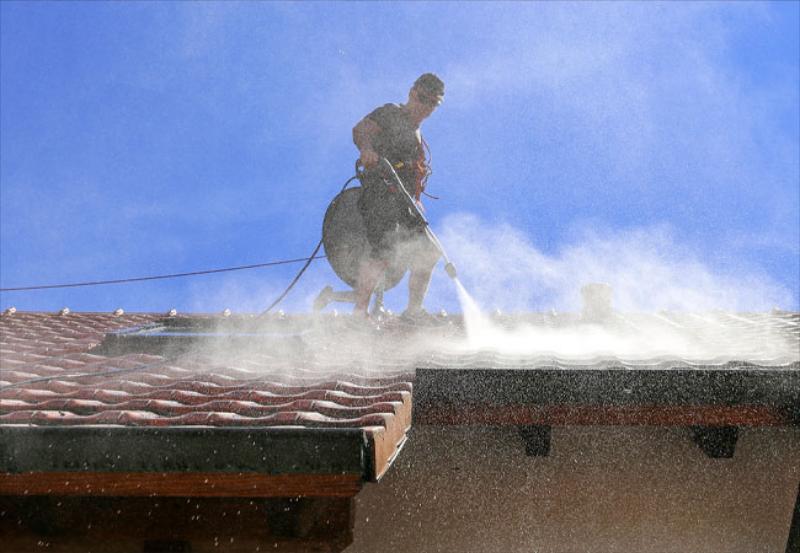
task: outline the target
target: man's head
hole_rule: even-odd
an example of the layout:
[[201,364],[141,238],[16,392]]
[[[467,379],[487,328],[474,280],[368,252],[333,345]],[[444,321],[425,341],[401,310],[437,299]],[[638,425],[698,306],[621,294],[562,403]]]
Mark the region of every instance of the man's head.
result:
[[413,84],[412,89],[416,91],[417,95],[422,102],[430,105],[437,106],[441,104],[443,100],[444,90],[444,83],[438,76],[432,73],[425,73],[418,78]]
[[414,83],[409,93],[409,101],[407,105],[411,113],[413,118],[419,122],[426,118],[442,103],[444,92],[444,83],[439,77],[432,73],[425,73],[418,78]]

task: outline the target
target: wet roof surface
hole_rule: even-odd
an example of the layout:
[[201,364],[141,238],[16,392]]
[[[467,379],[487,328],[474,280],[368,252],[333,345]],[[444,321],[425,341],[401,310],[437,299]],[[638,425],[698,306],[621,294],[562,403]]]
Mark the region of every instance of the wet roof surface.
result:
[[[121,429],[259,429],[263,432],[290,431],[309,438],[303,447],[313,446],[320,430],[358,431],[374,441],[378,435],[386,445],[371,447],[382,452],[375,464],[386,464],[402,445],[411,422],[411,403],[415,369],[475,369],[519,371],[534,370],[543,375],[561,371],[622,369],[639,371],[696,369],[800,371],[800,314],[784,312],[760,314],[681,314],[617,315],[601,324],[581,319],[580,315],[555,313],[493,316],[486,331],[488,342],[474,343],[467,340],[462,317],[437,316],[427,327],[409,325],[398,317],[386,316],[377,324],[358,324],[349,317],[299,315],[266,317],[214,315],[170,316],[163,314],[5,312],[0,318],[0,429],[82,428]],[[447,397],[449,384],[432,396],[451,404],[460,394]],[[200,433],[195,441],[207,440],[209,435]]]
[[[396,412],[396,403],[409,399],[415,368],[566,368],[731,368],[733,361],[753,367],[793,367],[800,359],[800,314],[785,312],[758,314],[687,314],[619,315],[601,325],[586,324],[573,314],[532,314],[495,317],[492,332],[498,333],[495,351],[486,344],[470,345],[465,339],[461,317],[439,317],[428,327],[410,327],[397,318],[387,318],[378,326],[354,326],[348,317],[279,316],[267,318],[197,315],[179,317],[157,314],[70,313],[64,314],[15,312],[0,316],[0,423],[163,425],[280,425],[358,427],[374,425]],[[562,341],[574,341],[573,351],[565,356]]]
[[365,427],[385,425],[409,397],[411,386],[408,370],[374,371],[367,367],[324,365],[302,358],[289,361],[288,353],[264,351],[193,351],[176,354],[122,353],[114,356],[95,353],[108,332],[155,323],[164,317],[158,315],[68,314],[16,313],[2,317],[0,400],[2,423],[67,424],[261,426]]
[[[411,422],[411,372],[406,365],[380,366],[324,352],[326,362],[320,364],[297,339],[290,323],[280,317],[271,322],[285,334],[269,342],[250,339],[245,343],[213,342],[175,352],[156,346],[153,352],[106,352],[100,347],[108,334],[119,330],[147,328],[169,317],[157,314],[47,313],[13,313],[0,316],[0,448],[5,451],[4,471],[59,470],[79,462],[75,455],[96,459],[85,468],[97,470],[162,470],[182,466],[191,470],[255,470],[271,473],[363,473],[365,479],[379,478],[401,446]],[[52,456],[52,443],[91,444],[98,452],[83,452],[80,445]],[[222,317],[193,316],[192,321],[218,321],[229,328],[232,320]],[[174,450],[172,465],[164,466],[162,452]],[[107,452],[120,451],[120,460],[109,462]],[[330,344],[319,344],[321,353],[330,348]],[[49,435],[45,429],[68,431]],[[174,466],[176,454],[186,458]]]

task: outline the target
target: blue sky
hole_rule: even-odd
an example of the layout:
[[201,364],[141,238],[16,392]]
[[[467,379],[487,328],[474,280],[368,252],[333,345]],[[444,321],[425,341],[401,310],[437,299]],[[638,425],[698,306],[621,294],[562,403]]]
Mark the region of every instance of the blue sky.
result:
[[[443,199],[428,202],[428,214],[470,290],[487,309],[573,309],[581,282],[610,281],[621,306],[630,309],[800,309],[800,3],[752,3],[373,3],[1,2],[0,285],[7,287],[159,274],[305,257],[318,241],[325,207],[351,173],[357,153],[350,139],[352,126],[378,104],[404,101],[409,86],[420,73],[433,70],[447,82],[445,102],[422,127],[434,155],[430,191]],[[2,293],[0,308],[161,311],[263,310],[300,267],[290,266],[189,279],[49,291]],[[286,310],[305,310],[323,284],[338,282],[324,261],[316,262],[286,302]],[[426,306],[458,311],[457,297],[439,267]],[[399,288],[388,297],[391,308],[402,309],[406,290]]]

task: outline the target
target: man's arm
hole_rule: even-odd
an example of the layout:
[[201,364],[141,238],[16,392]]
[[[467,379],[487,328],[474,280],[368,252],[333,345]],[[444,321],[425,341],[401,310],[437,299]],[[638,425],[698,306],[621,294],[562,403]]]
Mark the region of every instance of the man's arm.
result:
[[381,131],[380,126],[373,120],[368,117],[364,117],[353,129],[353,140],[360,152],[360,162],[365,167],[370,168],[377,164],[379,157],[373,147],[373,140]]

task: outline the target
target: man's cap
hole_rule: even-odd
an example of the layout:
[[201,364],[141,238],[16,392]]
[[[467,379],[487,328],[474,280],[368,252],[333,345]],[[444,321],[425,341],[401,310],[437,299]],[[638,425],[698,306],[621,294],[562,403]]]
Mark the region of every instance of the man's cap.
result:
[[423,100],[427,100],[436,105],[438,105],[442,103],[444,92],[444,82],[436,75],[432,73],[425,73],[415,80],[413,87],[421,94]]

